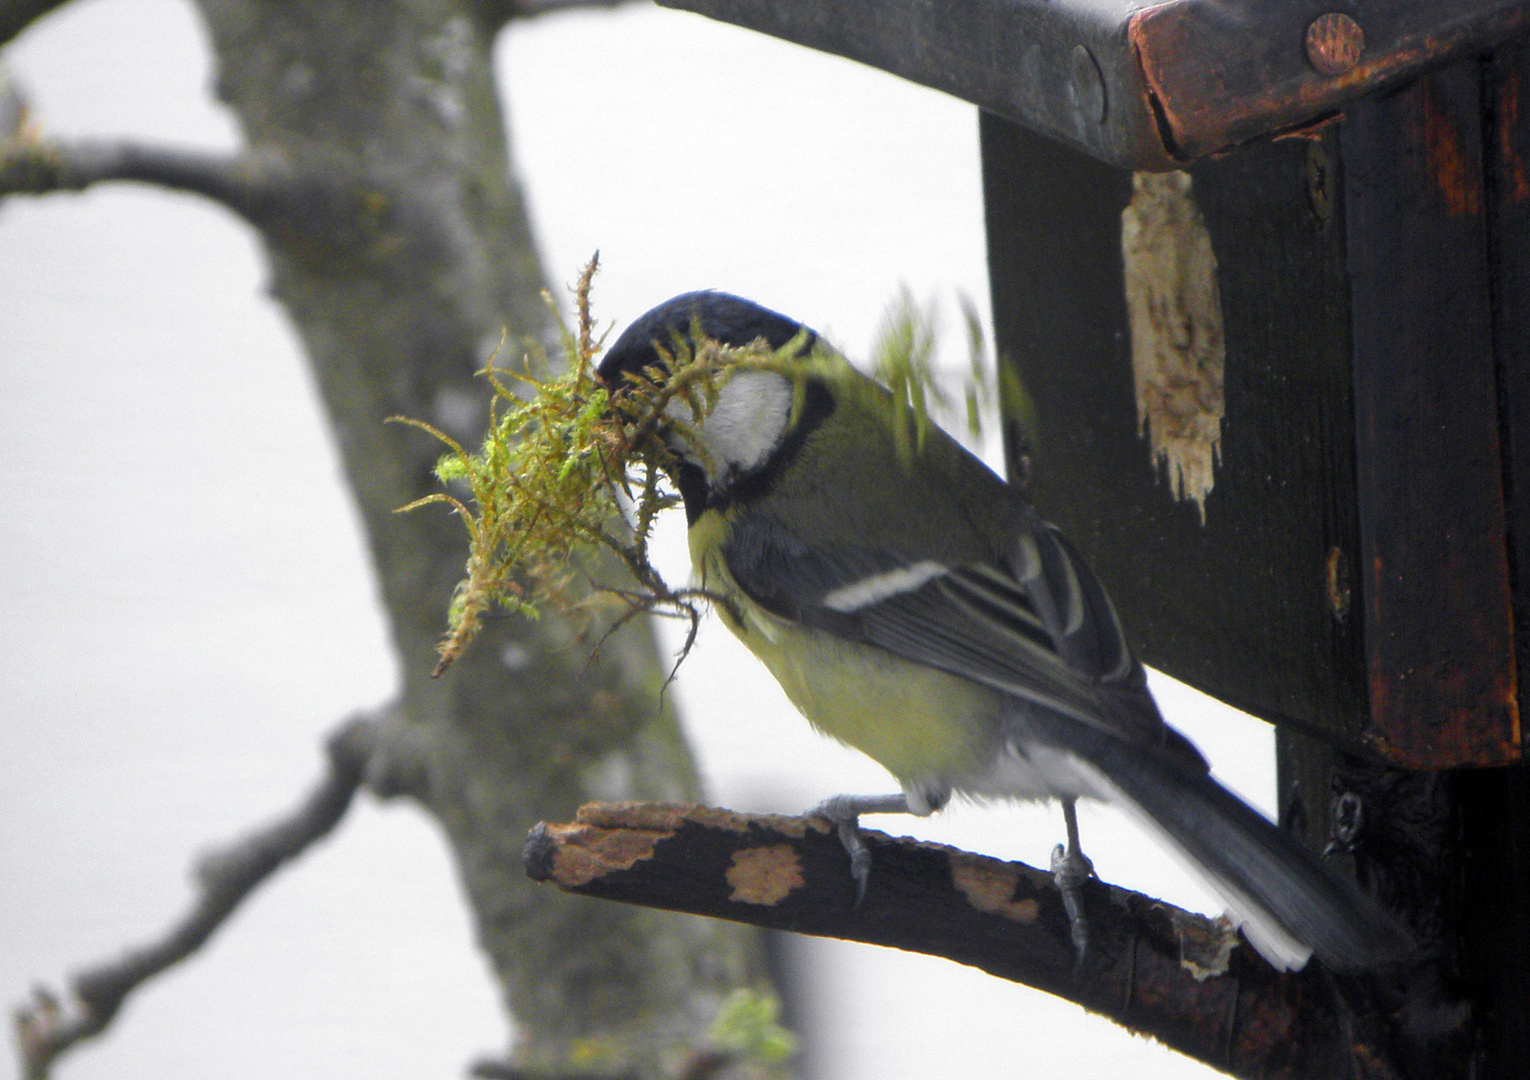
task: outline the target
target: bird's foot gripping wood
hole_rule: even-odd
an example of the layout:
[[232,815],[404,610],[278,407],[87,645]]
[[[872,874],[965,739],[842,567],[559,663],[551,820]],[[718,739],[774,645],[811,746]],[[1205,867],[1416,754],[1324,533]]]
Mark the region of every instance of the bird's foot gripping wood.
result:
[[871,854],[860,834],[858,818],[863,813],[912,813],[906,798],[902,793],[890,795],[862,796],[842,795],[829,798],[818,804],[810,813],[814,816],[823,818],[835,825],[840,841],[850,859],[852,876],[856,883],[857,905],[864,899],[871,869]]
[[1051,870],[1069,919],[1071,936],[1075,951],[1075,972],[1082,971],[1088,946],[1088,924],[1082,908],[1080,893],[1083,883],[1095,874],[1091,860],[1080,850],[1075,799],[1063,799],[1062,803],[1067,831],[1067,846],[1059,844],[1054,847],[1051,859]]

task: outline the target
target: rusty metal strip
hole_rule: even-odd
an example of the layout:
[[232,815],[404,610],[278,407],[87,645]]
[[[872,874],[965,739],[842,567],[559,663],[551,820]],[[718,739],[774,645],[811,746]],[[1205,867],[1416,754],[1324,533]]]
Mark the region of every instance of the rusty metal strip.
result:
[[1140,63],[1171,152],[1183,160],[1193,160],[1281,130],[1299,126],[1341,107],[1345,102],[1398,83],[1444,61],[1489,47],[1530,31],[1530,5],[1521,0],[1411,0],[1406,4],[1382,0],[1344,5],[1351,14],[1326,13],[1321,3],[1228,4],[1203,0],[1184,0],[1140,11],[1130,18],[1129,38]]

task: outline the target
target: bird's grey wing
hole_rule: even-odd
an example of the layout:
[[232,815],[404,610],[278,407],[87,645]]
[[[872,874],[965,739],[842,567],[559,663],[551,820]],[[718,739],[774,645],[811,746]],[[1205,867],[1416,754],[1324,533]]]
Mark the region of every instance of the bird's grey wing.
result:
[[993,561],[950,565],[870,545],[816,548],[761,513],[737,524],[722,553],[737,584],[758,604],[782,617],[974,680],[1139,745],[1171,748],[1198,770],[1199,755],[1164,726],[1101,585],[1059,533],[1040,519],[1016,536],[1012,551]]
[[989,685],[1040,707],[1025,710],[1024,732],[1071,753],[1097,774],[1099,789],[1182,852],[1243,919],[1251,941],[1270,962],[1283,969],[1299,967],[1311,951],[1336,970],[1364,969],[1405,960],[1414,950],[1411,936],[1351,883],[1333,876],[1312,853],[1218,784],[1193,746],[1162,722],[1098,580],[1055,529],[1038,521],[1015,540],[1014,550],[990,562],[951,566],[867,545],[817,550],[771,520],[758,516],[742,523],[722,552],[735,579],[751,598],[782,617]]

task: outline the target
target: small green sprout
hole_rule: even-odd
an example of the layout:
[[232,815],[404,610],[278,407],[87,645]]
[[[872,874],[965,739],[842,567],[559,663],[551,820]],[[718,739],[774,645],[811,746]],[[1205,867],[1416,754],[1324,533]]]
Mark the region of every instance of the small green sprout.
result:
[[936,324],[933,303],[921,310],[905,285],[883,319],[873,351],[873,377],[891,392],[894,404],[894,433],[900,458],[907,459],[914,452],[922,449],[932,422],[930,416],[931,404],[945,412],[949,407],[949,402],[935,375],[932,363],[935,350]]
[[[434,469],[442,484],[466,493],[435,492],[400,509],[407,512],[432,504],[446,504],[462,519],[470,540],[466,574],[455,591],[434,675],[440,675],[461,655],[494,607],[535,618],[539,604],[579,605],[614,599],[624,609],[607,634],[642,612],[687,619],[690,627],[681,660],[693,644],[706,603],[717,598],[700,588],[671,586],[650,561],[649,545],[657,514],[681,501],[668,479],[677,445],[706,461],[699,430],[728,381],[741,371],[771,371],[793,381],[795,411],[805,402],[806,380],[828,355],[802,352],[807,332],[775,351],[762,340],[742,347],[723,346],[692,328],[691,341],[656,342],[663,363],[626,378],[623,386],[607,387],[595,373],[604,338],[596,338],[588,298],[599,255],[582,272],[575,289],[576,325],[571,329],[556,312],[564,357],[562,375],[538,379],[528,357],[519,372],[490,365],[483,372],[491,389],[490,426],[481,448],[472,452],[427,422],[399,416],[392,419],[429,432],[449,449]],[[930,402],[947,403],[929,366],[934,346],[933,314],[919,310],[906,293],[885,324],[876,371],[897,397],[900,439],[921,446],[928,430]],[[621,586],[591,580],[586,572],[599,551],[616,556],[632,579]],[[582,577],[589,591],[573,587]]]
[[797,1050],[796,1036],[779,1022],[779,1003],[775,996],[741,988],[735,990],[723,1004],[711,1029],[710,1037],[718,1046],[744,1060],[755,1062],[771,1070],[777,1069]]

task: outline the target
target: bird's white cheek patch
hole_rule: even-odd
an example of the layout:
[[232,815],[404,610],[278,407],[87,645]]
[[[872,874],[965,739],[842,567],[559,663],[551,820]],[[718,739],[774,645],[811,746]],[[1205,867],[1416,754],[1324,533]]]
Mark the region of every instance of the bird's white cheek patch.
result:
[[716,405],[703,424],[702,434],[709,450],[718,463],[739,471],[747,471],[762,465],[781,440],[789,418],[792,396],[792,386],[781,376],[765,372],[743,372],[734,376],[721,390]]
[[929,581],[948,572],[948,567],[932,561],[921,561],[910,566],[869,576],[831,591],[824,596],[823,605],[842,613],[852,613],[898,595],[915,591]]

